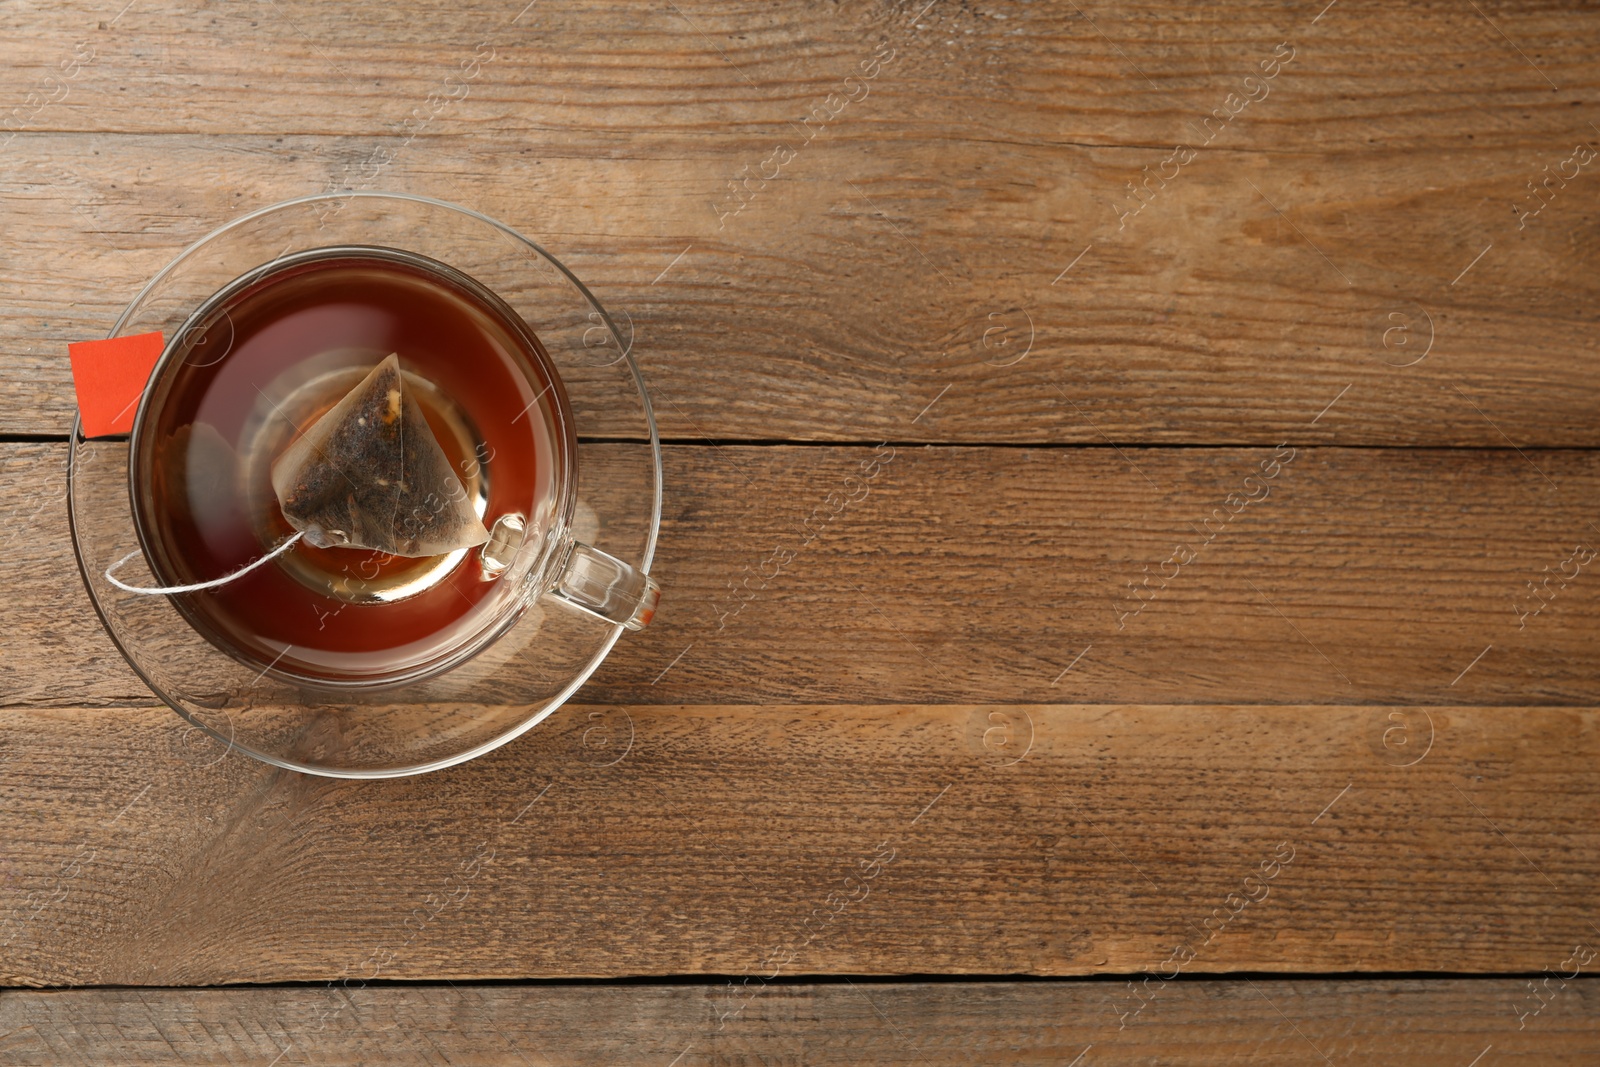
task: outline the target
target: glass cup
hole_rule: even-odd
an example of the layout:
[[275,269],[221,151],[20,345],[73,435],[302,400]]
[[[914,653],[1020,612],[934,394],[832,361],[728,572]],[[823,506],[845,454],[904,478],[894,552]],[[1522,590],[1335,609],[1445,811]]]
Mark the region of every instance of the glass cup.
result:
[[[649,399],[630,352],[631,340],[571,272],[533,242],[481,214],[428,198],[397,194],[353,193],[300,198],[251,213],[208,234],[161,271],[128,306],[109,336],[162,331],[165,349],[141,397],[133,431],[127,438],[72,438],[69,502],[75,550],[92,601],[119,649],[156,694],[190,722],[231,746],[277,766],[338,777],[395,777],[450,766],[497,747],[546,718],[593,673],[623,631],[648,624],[660,591],[649,574],[660,517],[660,450]],[[474,608],[449,633],[370,660],[321,658],[315,642],[245,641],[222,624],[212,592],[152,596],[128,592],[109,582],[106,570],[133,553],[117,578],[138,586],[167,586],[222,577],[196,571],[157,522],[173,476],[158,459],[173,427],[163,414],[196,366],[219,373],[248,365],[247,347],[260,352],[261,337],[235,345],[227,309],[244,294],[265,292],[282,279],[353,259],[380,261],[460,291],[507,326],[507,349],[524,352],[517,384],[551,438],[538,466],[540,490],[506,508],[504,469],[518,469],[513,456],[490,457],[470,417],[452,418],[448,394],[408,371],[406,389],[427,402],[436,437],[472,459],[463,465],[463,488],[491,534],[488,543],[410,564],[389,581],[329,580],[309,561],[315,553],[290,550],[263,566],[283,571],[271,580],[312,586],[330,604],[383,605],[448,582],[477,582]],[[243,495],[261,490],[262,456],[275,454],[294,434],[296,402],[356,382],[384,353],[332,349],[255,388],[274,414],[209,433]],[[263,525],[254,530],[261,556],[282,540],[282,532]],[[209,486],[191,485],[185,499],[208,500]],[[175,477],[200,478],[193,461]]]

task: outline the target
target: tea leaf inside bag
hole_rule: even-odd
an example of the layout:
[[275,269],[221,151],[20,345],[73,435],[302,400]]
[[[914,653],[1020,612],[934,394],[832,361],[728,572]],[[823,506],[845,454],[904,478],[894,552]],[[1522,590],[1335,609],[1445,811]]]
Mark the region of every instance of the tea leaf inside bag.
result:
[[369,549],[406,557],[434,556],[487,542],[490,534],[476,514],[465,489],[404,382],[396,353],[389,355],[354,388],[296,439],[272,465],[271,481],[284,516],[313,546]]

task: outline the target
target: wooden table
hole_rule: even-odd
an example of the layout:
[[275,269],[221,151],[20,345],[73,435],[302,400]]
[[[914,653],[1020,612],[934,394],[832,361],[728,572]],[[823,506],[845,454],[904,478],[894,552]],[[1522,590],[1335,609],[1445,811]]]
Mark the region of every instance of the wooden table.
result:
[[[1593,6],[1458,0],[1114,4],[1007,0],[775,5],[729,0],[180,5],[153,0],[76,0],[0,8],[0,375],[0,827],[0,1063],[459,1064],[1269,1063],[1592,1064],[1600,1054],[1599,800],[1600,530],[1600,243],[1600,14]],[[66,343],[102,335],[142,283],[186,244],[244,209],[344,187],[414,191],[468,204],[545,241],[628,323],[663,426],[666,486],[657,623],[624,641],[576,702],[524,738],[457,770],[371,784],[298,776],[211,747],[143,689],[94,621],[74,565],[60,489],[73,409]]]

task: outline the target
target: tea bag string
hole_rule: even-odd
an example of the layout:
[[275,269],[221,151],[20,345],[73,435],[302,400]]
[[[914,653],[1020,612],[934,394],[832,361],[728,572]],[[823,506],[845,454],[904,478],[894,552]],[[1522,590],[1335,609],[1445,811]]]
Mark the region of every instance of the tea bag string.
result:
[[180,586],[162,587],[140,587],[127,584],[115,577],[114,573],[141,552],[138,548],[105,570],[105,578],[120,590],[143,595],[167,595],[200,591],[225,585],[260,567],[288,551],[305,535],[301,531],[294,534],[266,555],[223,577],[209,581]]

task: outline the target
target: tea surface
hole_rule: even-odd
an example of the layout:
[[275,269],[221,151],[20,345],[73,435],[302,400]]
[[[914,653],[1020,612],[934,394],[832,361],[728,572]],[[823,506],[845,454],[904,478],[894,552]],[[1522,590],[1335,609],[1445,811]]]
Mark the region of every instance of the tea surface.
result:
[[[505,308],[454,276],[374,251],[299,263],[268,275],[210,309],[158,369],[140,442],[148,442],[135,501],[148,552],[164,584],[210,580],[242,567],[293,534],[270,487],[270,465],[292,442],[390,353],[397,353],[408,387],[486,524],[507,513],[534,516],[546,513],[572,449],[564,391],[535,339]],[[320,681],[375,680],[426,668],[478,632],[504,608],[502,582],[485,580],[475,548],[419,560],[301,542],[279,560],[220,588],[174,598],[193,625],[224,650],[253,664]]]

